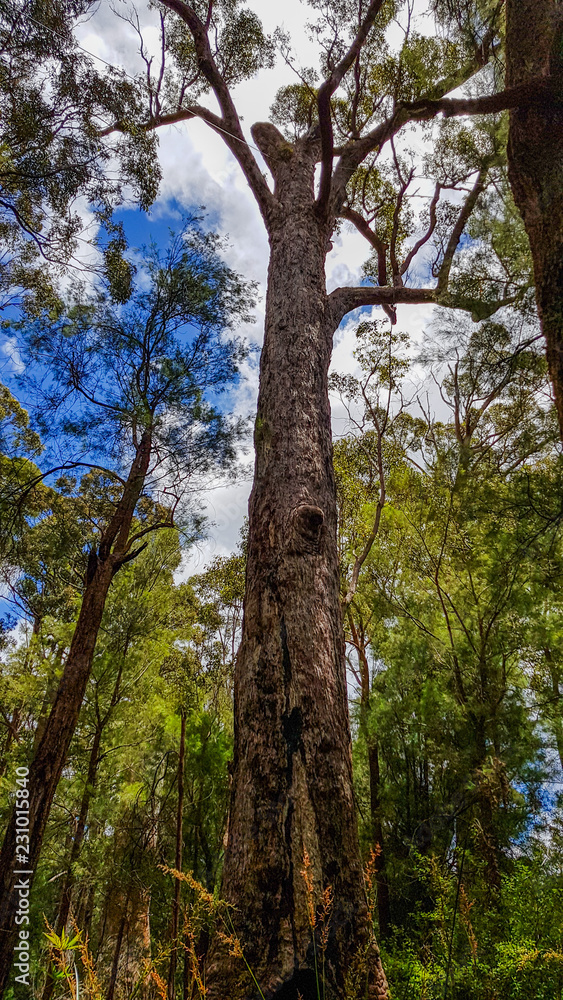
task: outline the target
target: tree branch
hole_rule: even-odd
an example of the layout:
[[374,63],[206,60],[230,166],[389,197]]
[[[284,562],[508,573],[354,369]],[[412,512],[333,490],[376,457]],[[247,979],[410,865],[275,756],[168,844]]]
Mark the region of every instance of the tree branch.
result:
[[244,136],[238,115],[228,87],[215,62],[210,46],[206,28],[192,7],[183,0],[160,0],[163,5],[177,14],[188,27],[192,35],[201,72],[211,87],[218,101],[223,117],[217,120],[225,132],[225,142],[239,163],[266,223],[274,203],[274,198],[251,150]]
[[378,149],[397,134],[404,125],[413,122],[431,120],[441,114],[447,117],[498,113],[511,108],[542,104],[552,101],[561,102],[561,95],[554,78],[542,77],[525,84],[521,84],[492,95],[475,98],[455,98],[423,99],[408,103],[399,103],[391,116],[362,138],[357,140],[350,140],[343,148],[339,162],[334,173],[332,194],[337,214],[346,197],[346,185],[357,168],[369,154]]
[[406,273],[412,261],[421,248],[426,244],[432,235],[436,226],[437,218],[436,210],[441,191],[441,185],[437,182],[435,189],[429,208],[429,224],[427,230],[424,234],[414,245],[410,250],[404,260],[400,268],[400,272],[401,276]]
[[513,304],[517,296],[509,296],[489,302],[464,296],[450,295],[447,290],[441,291],[437,288],[421,288],[378,286],[340,287],[334,290],[328,297],[336,329],[346,314],[358,308],[369,306],[393,307],[400,304],[436,304],[470,313],[475,322],[487,319],[503,307]]
[[383,287],[379,286],[339,287],[329,295],[330,307],[337,326],[347,313],[363,306],[393,306],[400,303],[405,304],[416,304],[435,303],[437,299],[436,289],[428,288],[419,288],[395,287],[387,285]]
[[441,294],[447,289],[454,256],[459,244],[464,229],[469,219],[479,197],[485,188],[489,165],[488,163],[480,169],[475,183],[468,195],[461,209],[450,236],[438,276],[438,290]]
[[[385,287],[387,284],[387,267],[386,256],[387,246],[376,234],[362,215],[354,209],[350,207],[343,207],[339,213],[340,217],[349,221],[355,226],[357,230],[370,244],[376,252],[378,261],[378,281],[380,286]],[[382,304],[383,309],[394,325],[396,322],[396,310],[387,304]]]
[[332,96],[336,91],[345,75],[351,67],[360,52],[380,10],[385,0],[371,0],[367,13],[349,49],[319,89],[317,99],[321,138],[321,172],[319,196],[317,200],[317,210],[320,215],[326,214],[330,196],[333,160],[333,135],[330,100]]

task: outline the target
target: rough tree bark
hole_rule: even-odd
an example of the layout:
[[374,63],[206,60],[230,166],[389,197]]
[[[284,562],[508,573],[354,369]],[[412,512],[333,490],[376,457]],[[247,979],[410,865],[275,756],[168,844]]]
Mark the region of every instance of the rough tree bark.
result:
[[[16,885],[24,877],[28,882],[27,889],[31,888],[47,822],[56,790],[66,759],[79,714],[90,671],[97,637],[109,588],[113,577],[126,558],[129,535],[134,512],[144,484],[151,453],[151,436],[147,430],[142,437],[117,509],[101,539],[98,552],[91,554],[81,608],[53,706],[29,770],[29,825],[25,830],[29,852],[24,858],[25,864],[18,860],[24,854],[16,839],[21,830],[17,825],[16,807],[12,812],[0,855],[0,997],[4,991],[8,978],[18,928],[15,924],[20,898]],[[15,872],[24,868],[30,875],[18,876]]]
[[548,365],[553,385],[561,432],[563,438],[563,99],[563,7],[559,0],[507,0],[506,81],[508,87],[524,85],[534,79],[551,78],[552,98],[511,110],[508,149],[509,177],[515,201],[522,215],[530,243],[534,268],[537,307],[546,341]]
[[[234,920],[248,962],[266,997],[316,998],[313,934],[308,916],[307,891],[302,873],[305,850],[313,865],[317,905],[322,890],[331,885],[335,897],[326,956],[327,982],[341,996],[347,972],[363,963],[371,997],[387,997],[386,982],[370,928],[359,853],[352,783],[351,753],[336,535],[336,505],[327,381],[333,335],[339,321],[326,294],[325,263],[330,227],[320,222],[315,208],[314,173],[319,141],[303,139],[291,146],[272,125],[261,124],[252,131],[276,179],[275,204],[268,217],[271,254],[255,436],[256,454],[255,479],[250,501],[250,527],[243,635],[235,672],[235,750],[229,827],[222,895],[238,907]],[[206,971],[211,998],[227,996],[240,970],[226,948],[216,941]],[[257,993],[250,982],[245,997]]]

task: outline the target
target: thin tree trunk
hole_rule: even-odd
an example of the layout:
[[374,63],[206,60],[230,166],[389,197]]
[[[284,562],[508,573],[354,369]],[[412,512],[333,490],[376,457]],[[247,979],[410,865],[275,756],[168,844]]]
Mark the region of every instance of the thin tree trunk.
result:
[[360,722],[367,748],[370,796],[370,809],[372,832],[376,853],[374,871],[376,879],[377,896],[376,901],[378,917],[379,937],[383,939],[388,936],[391,924],[389,887],[385,870],[385,854],[381,813],[379,750],[376,738],[370,733],[368,723],[371,689],[369,666],[363,638],[358,633],[354,620],[352,606],[348,604],[348,616],[351,628],[353,642],[359,656],[361,687]]
[[119,873],[119,881],[110,888],[106,903],[104,941],[98,952],[96,967],[104,992],[105,1000],[110,1000],[114,995],[123,998],[137,994],[143,1000],[149,992],[149,983],[146,977],[146,967],[150,960],[151,947],[150,936],[150,892],[141,884],[134,867],[130,873],[127,886],[122,885],[123,871]]
[[376,854],[374,870],[377,887],[377,907],[379,934],[380,938],[384,939],[389,936],[391,923],[389,886],[385,869],[385,852],[381,814],[379,753],[377,741],[371,738],[368,742],[368,756],[370,795],[370,804],[373,834],[376,847]]
[[[16,837],[23,829],[17,825],[17,810],[13,809],[0,855],[0,997],[4,992],[9,974],[18,929],[16,925],[20,901],[19,883],[25,881],[24,891],[30,892],[48,818],[76,725],[89,676],[97,637],[111,580],[127,552],[127,541],[135,508],[144,483],[151,452],[150,432],[145,432],[132,465],[129,476],[115,514],[103,535],[98,552],[91,555],[82,603],[64,669],[49,717],[29,770],[28,787],[29,794],[28,825],[24,828],[28,839],[29,855],[21,856]],[[15,874],[24,869],[25,875]]]
[[497,834],[495,829],[493,805],[493,791],[483,772],[487,762],[488,755],[484,727],[484,722],[482,718],[473,718],[473,725],[476,736],[476,758],[473,769],[473,775],[476,786],[478,829],[477,845],[485,864],[485,873],[489,894],[489,903],[494,905],[498,904],[501,886],[500,863],[500,852]]
[[538,312],[546,341],[549,370],[553,384],[561,431],[563,437],[563,104],[560,97],[563,80],[563,7],[558,0],[506,0],[507,27],[506,44],[506,83],[509,88],[542,77],[551,77],[555,89],[559,91],[558,98],[541,105],[537,103],[511,111],[508,148],[509,177],[515,201],[522,215],[530,243],[533,261]]
[[12,744],[15,740],[19,727],[21,719],[21,708],[15,707],[11,720],[7,724],[7,730],[1,757],[0,758],[0,778],[3,777],[8,765],[10,749]]
[[548,666],[553,697],[553,714],[551,722],[556,742],[556,745],[561,767],[563,770],[563,720],[561,714],[561,704],[562,698],[560,684],[560,671],[557,663],[555,661],[550,648],[544,647],[544,655]]
[[[80,807],[79,816],[70,854],[68,868],[66,873],[59,905],[55,927],[56,934],[60,936],[66,927],[69,916],[74,882],[73,868],[80,855],[84,838],[89,807],[96,780],[102,731],[102,727],[98,725],[95,732],[94,740],[89,759],[88,770]],[[50,966],[42,996],[42,1000],[50,1000],[55,985]]]
[[[327,995],[343,996],[345,978],[361,965],[368,998],[387,997],[387,986],[369,923],[359,850],[352,780],[351,751],[336,534],[337,516],[327,379],[335,324],[326,293],[324,263],[329,231],[316,218],[313,190],[316,144],[303,139],[291,147],[273,126],[262,124],[252,130],[275,173],[277,206],[268,223],[271,252],[255,437],[256,457],[254,485],[251,496],[246,591],[242,640],[235,669],[235,738],[229,828],[221,895],[238,907],[232,917],[247,961],[265,997],[316,999],[315,951],[303,871],[305,850],[309,856],[315,883],[315,908],[325,887],[332,886],[334,899],[326,958]],[[206,967],[210,1000],[224,1000],[245,969],[216,938]],[[244,996],[253,1000],[258,990],[247,975]]]
[[[184,782],[185,743],[186,721],[186,713],[182,709],[177,779],[178,793],[176,829],[175,864],[176,871],[181,871],[182,865],[183,830]],[[171,923],[171,951],[168,981],[168,1000],[174,1000],[178,948],[181,881],[175,878]]]
[[114,952],[110,978],[107,989],[106,1000],[113,1000],[118,976],[119,964],[124,934],[127,918],[127,901],[122,915],[120,921]]

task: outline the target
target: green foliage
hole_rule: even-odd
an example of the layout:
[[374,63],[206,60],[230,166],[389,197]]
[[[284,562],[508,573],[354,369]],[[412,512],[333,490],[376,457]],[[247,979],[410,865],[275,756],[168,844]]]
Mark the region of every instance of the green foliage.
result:
[[[502,879],[500,925],[493,929],[491,915],[482,897],[466,891],[466,880],[459,870],[461,855],[457,856],[457,866],[446,868],[419,856],[416,869],[417,877],[426,884],[434,902],[434,908],[419,918],[424,930],[424,943],[419,950],[399,934],[385,949],[386,966],[395,1000],[442,1000],[445,995],[452,1000],[462,1000],[469,995],[479,1000],[503,996],[515,1000],[525,997],[531,1000],[550,1000],[560,995],[563,984],[563,957],[562,940],[563,922],[561,866],[549,851],[548,857],[536,844],[536,851],[515,861],[512,873]],[[445,970],[449,970],[447,990]]]
[[[154,7],[159,10],[161,43],[165,59],[155,68],[150,57],[146,54],[139,20],[135,14],[126,17],[140,36],[141,54],[146,63],[147,73],[142,83],[149,112],[152,119],[176,112],[179,107],[197,104],[201,96],[209,93],[209,85],[201,70],[190,31],[182,20],[163,10],[155,2]],[[208,25],[211,51],[220,72],[227,85],[232,86],[254,76],[261,68],[271,68],[274,63],[274,42],[266,33],[256,13],[242,4],[242,0],[220,0],[210,5],[205,2],[194,2],[194,9],[203,22]]]
[[14,451],[23,450],[28,453],[36,456],[40,454],[42,450],[40,438],[29,426],[29,415],[5,385],[0,384],[0,447],[2,451],[10,453]]
[[29,519],[38,518],[50,505],[53,492],[43,485],[41,475],[33,459],[37,459],[43,449],[39,435],[30,428],[29,414],[6,387],[0,383],[0,572],[9,571],[17,558],[16,553],[25,535]]
[[[561,986],[561,926],[552,908],[560,893],[560,871],[553,881],[552,851],[534,837],[549,824],[544,781],[559,773],[552,754],[562,749],[559,632],[560,507],[555,506],[561,467],[553,448],[558,436],[553,411],[546,404],[546,367],[534,330],[515,314],[506,325],[489,321],[475,327],[448,313],[417,360],[439,385],[443,416],[437,420],[423,402],[406,409],[401,384],[408,369],[398,336],[387,341],[383,330],[362,323],[357,374],[334,377],[332,383],[348,407],[356,432],[335,446],[344,591],[362,552],[358,585],[347,608],[348,663],[360,689],[355,711],[354,768],[364,850],[381,845],[376,880],[384,880],[390,898],[384,962],[394,994],[402,1000],[444,997],[448,977],[448,997],[558,996]],[[370,661],[367,689],[360,657]],[[545,843],[556,841],[556,827],[552,825]],[[384,501],[377,531],[376,509]],[[544,934],[545,923],[558,929]]]
[[[16,324],[19,335],[26,340],[28,365],[24,376],[36,399],[35,418],[46,438],[57,436],[59,467],[78,471],[92,462],[93,471],[73,482],[68,478],[59,485],[83,503],[97,503],[97,526],[108,523],[144,431],[150,435],[153,460],[136,511],[141,534],[152,525],[170,524],[194,488],[195,481],[216,468],[229,469],[236,458],[235,444],[244,430],[242,421],[231,420],[211,401],[237,380],[240,363],[247,353],[244,343],[236,336],[227,339],[224,332],[241,320],[247,320],[254,289],[226,266],[219,256],[220,242],[214,234],[204,234],[193,218],[183,233],[172,238],[165,252],[149,246],[144,264],[139,267],[131,300],[120,307],[106,288],[90,298],[81,288],[56,318],[44,315],[36,321]],[[201,529],[197,511],[185,504],[183,517],[188,538]],[[66,464],[60,466],[60,450],[65,451]],[[77,445],[82,450],[80,461],[75,461]]]
[[315,86],[315,74],[311,72],[309,81],[291,84],[279,89],[270,110],[272,120],[291,141],[305,134],[317,124],[317,96]]
[[[156,197],[160,173],[156,157],[156,137],[134,126],[142,116],[142,89],[120,72],[111,70],[100,74],[76,42],[73,31],[77,20],[92,13],[92,0],[46,2],[41,0],[31,3],[0,3],[0,118],[0,239],[2,243],[2,272],[0,282],[0,302],[3,307],[19,297],[33,313],[48,304],[56,310],[59,300],[53,285],[54,270],[68,263],[75,254],[83,225],[74,203],[83,196],[91,205],[99,222],[111,233],[105,267],[115,281],[116,293],[123,298],[127,289],[123,274],[128,268],[123,258],[123,233],[110,221],[113,208],[123,200],[126,187],[141,206],[146,209]],[[100,142],[100,123],[112,124],[119,120],[128,123],[107,142]],[[110,177],[107,166],[116,157],[119,163],[118,179]]]

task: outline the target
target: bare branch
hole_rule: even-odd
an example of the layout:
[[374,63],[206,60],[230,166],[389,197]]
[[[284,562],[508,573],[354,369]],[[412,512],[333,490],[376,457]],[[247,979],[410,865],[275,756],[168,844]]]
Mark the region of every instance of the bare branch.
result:
[[412,261],[421,248],[426,244],[433,234],[437,220],[436,208],[440,197],[441,185],[437,183],[435,189],[429,208],[429,224],[426,232],[414,245],[409,252],[401,265],[400,272],[401,276],[406,273]]
[[437,302],[436,289],[428,288],[398,288],[388,285],[383,287],[377,286],[343,287],[338,288],[329,295],[329,302],[337,325],[348,312],[363,306],[393,306],[397,304],[418,304],[433,303]]
[[450,236],[438,277],[438,290],[441,292],[447,289],[454,256],[459,244],[464,229],[469,219],[479,197],[485,188],[489,165],[489,163],[481,168],[475,183],[468,195],[462,207]]
[[502,308],[513,304],[518,298],[517,294],[494,300],[488,303],[480,299],[475,299],[461,295],[451,295],[446,291],[440,291],[436,288],[420,288],[387,286],[373,286],[341,287],[334,290],[329,296],[329,301],[336,328],[347,313],[364,306],[383,306],[393,307],[400,304],[437,304],[470,313],[475,321],[487,319]]
[[[387,267],[386,258],[387,246],[377,235],[371,228],[368,223],[360,213],[349,207],[344,207],[340,212],[340,217],[351,222],[370,244],[376,252],[378,261],[378,279],[380,286],[387,286]],[[388,316],[394,325],[396,322],[396,311],[391,305],[381,303],[384,311]]]

